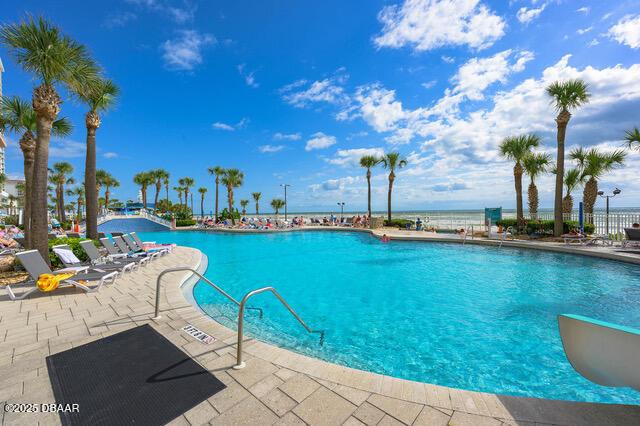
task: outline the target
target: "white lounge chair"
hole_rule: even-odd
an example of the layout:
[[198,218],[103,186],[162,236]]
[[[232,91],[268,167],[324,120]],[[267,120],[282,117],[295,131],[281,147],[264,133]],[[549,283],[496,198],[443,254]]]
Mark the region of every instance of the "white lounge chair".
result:
[[578,315],[563,314],[558,316],[558,322],[564,350],[568,360],[576,371],[589,380],[602,386],[619,387],[630,387],[636,390],[640,390],[640,330],[622,326]]
[[[97,266],[91,262],[83,262],[75,256],[70,246],[66,245],[58,245],[51,248],[66,268],[72,267],[85,266],[89,267],[90,270],[98,272],[114,271],[123,273],[127,271],[131,271],[135,264],[132,262],[124,265],[114,264],[105,264]],[[86,242],[93,244],[91,241],[87,240]]]
[[[146,243],[142,241],[135,232],[131,232],[129,235],[135,242],[140,248],[143,248],[145,244]],[[155,247],[151,249],[154,250],[164,250],[168,252],[171,252],[173,248],[173,245],[165,244],[160,244],[159,247]],[[148,242],[146,244],[157,244],[154,242]]]
[[[66,268],[53,272],[37,250],[29,250],[18,253],[16,256],[32,278],[31,282],[33,287],[17,297],[10,285],[5,286],[11,300],[20,300],[25,298],[39,290],[35,283],[42,274],[58,274],[63,273],[76,272],[77,274],[70,278],[64,280],[59,284],[73,286],[88,292],[95,292],[99,291],[102,285],[109,279],[113,284],[118,276],[118,271],[85,273],[88,268],[87,266]],[[97,281],[97,285],[91,287],[79,281]]]
[[[93,265],[98,265],[98,267],[103,267],[107,265],[113,265],[122,268],[123,272],[128,268],[131,271],[140,266],[136,259],[129,258],[125,258],[121,260],[116,260],[107,255],[108,256],[102,256],[92,241],[86,240],[79,243],[91,261]],[[143,260],[147,258],[139,258]]]
[[150,259],[149,257],[145,257],[134,255],[129,255],[129,250],[124,243],[119,237],[114,237],[114,241],[116,238],[120,240],[120,244],[124,246],[124,251],[121,251],[119,247],[115,245],[110,239],[105,237],[100,239],[101,244],[107,249],[108,254],[109,258],[114,259],[131,259],[136,261],[141,265],[145,265]]

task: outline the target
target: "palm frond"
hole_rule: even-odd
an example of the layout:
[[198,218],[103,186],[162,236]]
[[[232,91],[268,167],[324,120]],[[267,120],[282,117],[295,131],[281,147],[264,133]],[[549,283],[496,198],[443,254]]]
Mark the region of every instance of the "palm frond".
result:
[[555,108],[558,112],[565,111],[569,111],[589,102],[590,96],[587,83],[580,79],[571,79],[573,80],[561,81],[557,81],[550,84],[546,89],[547,95],[551,97],[551,101]]

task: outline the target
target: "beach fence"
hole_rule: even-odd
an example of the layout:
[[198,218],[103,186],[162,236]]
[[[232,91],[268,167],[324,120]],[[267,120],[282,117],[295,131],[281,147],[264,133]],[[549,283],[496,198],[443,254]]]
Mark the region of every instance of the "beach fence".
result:
[[[611,238],[619,240],[626,238],[624,228],[631,228],[634,223],[640,223],[640,213],[594,213],[584,214],[584,223],[592,223],[595,228],[594,234],[605,235],[609,235]],[[573,212],[569,214],[563,214],[564,221],[579,221],[579,212]],[[554,220],[554,215],[552,213],[537,214],[539,220]]]

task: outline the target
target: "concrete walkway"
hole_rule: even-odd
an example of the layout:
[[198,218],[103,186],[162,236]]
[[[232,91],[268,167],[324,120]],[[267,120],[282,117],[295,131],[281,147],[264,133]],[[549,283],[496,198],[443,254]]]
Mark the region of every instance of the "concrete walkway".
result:
[[[0,400],[12,403],[53,403],[53,395],[45,363],[45,357],[139,325],[148,323],[226,384],[227,388],[174,420],[171,424],[260,425],[343,425],[448,425],[579,424],[640,424],[640,407],[579,403],[512,397],[460,390],[398,379],[331,364],[250,339],[245,342],[246,368],[234,371],[236,333],[210,319],[187,301],[181,287],[191,274],[178,272],[166,276],[161,292],[161,319],[152,321],[156,279],[160,271],[173,266],[201,267],[202,256],[198,250],[180,247],[170,254],[102,289],[99,293],[87,294],[70,289],[61,289],[50,295],[39,295],[23,301],[10,301],[4,293],[0,299]],[[60,424],[57,414],[21,414],[1,412],[2,424]],[[211,345],[202,344],[180,329],[188,323],[219,339]]]

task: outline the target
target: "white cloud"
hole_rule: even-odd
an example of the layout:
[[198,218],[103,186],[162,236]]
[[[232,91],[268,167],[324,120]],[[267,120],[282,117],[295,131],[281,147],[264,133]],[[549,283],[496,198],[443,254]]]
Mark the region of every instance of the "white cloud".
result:
[[431,188],[432,191],[439,192],[449,192],[470,189],[470,186],[464,182],[458,181],[454,182],[446,183],[434,185]]
[[308,187],[314,192],[319,190],[328,191],[340,191],[344,190],[347,185],[351,185],[358,182],[362,182],[362,178],[359,176],[355,177],[351,176],[335,179],[330,179],[323,182],[319,184],[313,184]]
[[244,79],[246,84],[250,87],[255,88],[259,87],[259,83],[256,82],[255,75],[255,71],[247,71],[246,68],[246,64],[242,63],[244,64],[239,64],[237,67],[239,73],[243,78]]
[[306,144],[305,149],[307,151],[309,151],[328,148],[333,145],[337,142],[336,138],[333,136],[327,135],[321,132],[316,132],[318,133],[313,134]]
[[585,14],[588,14],[590,11],[590,7],[588,7],[584,6],[586,7],[581,7],[577,9],[577,12]]
[[273,135],[273,139],[276,140],[288,140],[293,141],[300,140],[302,136],[300,133],[293,133],[287,134],[278,132]]
[[546,7],[546,3],[537,8],[533,8],[521,7],[518,11],[516,16],[519,21],[524,24],[527,24],[533,20],[539,17]]
[[233,131],[244,128],[248,124],[250,120],[248,118],[244,117],[236,124],[235,125],[222,122],[215,122],[212,124],[212,128],[220,130],[231,131]]
[[128,23],[133,21],[137,19],[137,17],[134,13],[126,11],[127,12],[122,12],[112,13],[108,15],[103,24],[106,28],[117,28],[126,26]]
[[86,145],[87,144],[70,140],[56,140],[51,143],[49,149],[49,153],[50,157],[57,158],[71,158],[84,157],[86,150]]
[[421,86],[426,89],[429,89],[435,86],[437,82],[437,80],[431,80],[431,81],[423,83],[421,83]]
[[109,159],[117,158],[118,156],[118,154],[114,152],[105,152],[103,155],[104,158]]
[[176,38],[170,40],[166,40],[161,46],[163,59],[167,68],[172,70],[185,71],[190,71],[203,62],[202,53],[202,49],[207,46],[216,43],[215,37],[209,34],[202,34],[194,30],[182,30]]
[[455,62],[455,58],[448,56],[444,56],[444,55],[440,58],[446,63],[451,64]]
[[263,145],[258,147],[258,150],[262,153],[273,153],[278,152],[284,149],[286,147],[283,145],[272,145],[266,144],[268,145]]
[[344,104],[348,102],[348,97],[345,93],[343,86],[348,78],[343,69],[339,69],[334,76],[309,83],[305,80],[299,80],[283,87],[279,90],[286,102],[298,108],[304,108],[313,103]]
[[384,156],[384,150],[381,148],[358,148],[356,149],[342,149],[337,151],[334,158],[328,159],[326,161],[331,164],[339,165],[344,166],[352,166],[356,167],[359,166],[359,162],[361,157],[365,155],[372,155],[378,157]]
[[588,45],[589,47],[593,47],[599,45],[600,43],[598,39],[595,38],[591,40]]
[[613,26],[609,29],[608,33],[609,37],[617,41],[618,43],[626,45],[634,49],[640,48],[640,15],[627,15],[620,20]]
[[582,35],[587,33],[593,30],[593,26],[591,26],[586,28],[580,29],[577,30],[577,34]]
[[614,13],[610,12],[602,16],[601,20],[606,20],[612,16],[613,14]]
[[447,46],[460,46],[465,45],[475,49],[483,49],[488,47],[504,35],[505,23],[503,19],[495,14],[484,4],[478,0],[405,0],[402,5],[385,6],[381,11],[378,17],[383,25],[382,34],[373,40],[378,47],[400,48],[410,44],[416,51],[425,51]]
[[196,10],[196,5],[185,1],[184,3],[184,7],[176,7],[164,1],[158,0],[126,0],[126,2],[151,11],[163,13],[177,23],[182,24],[193,20]]

